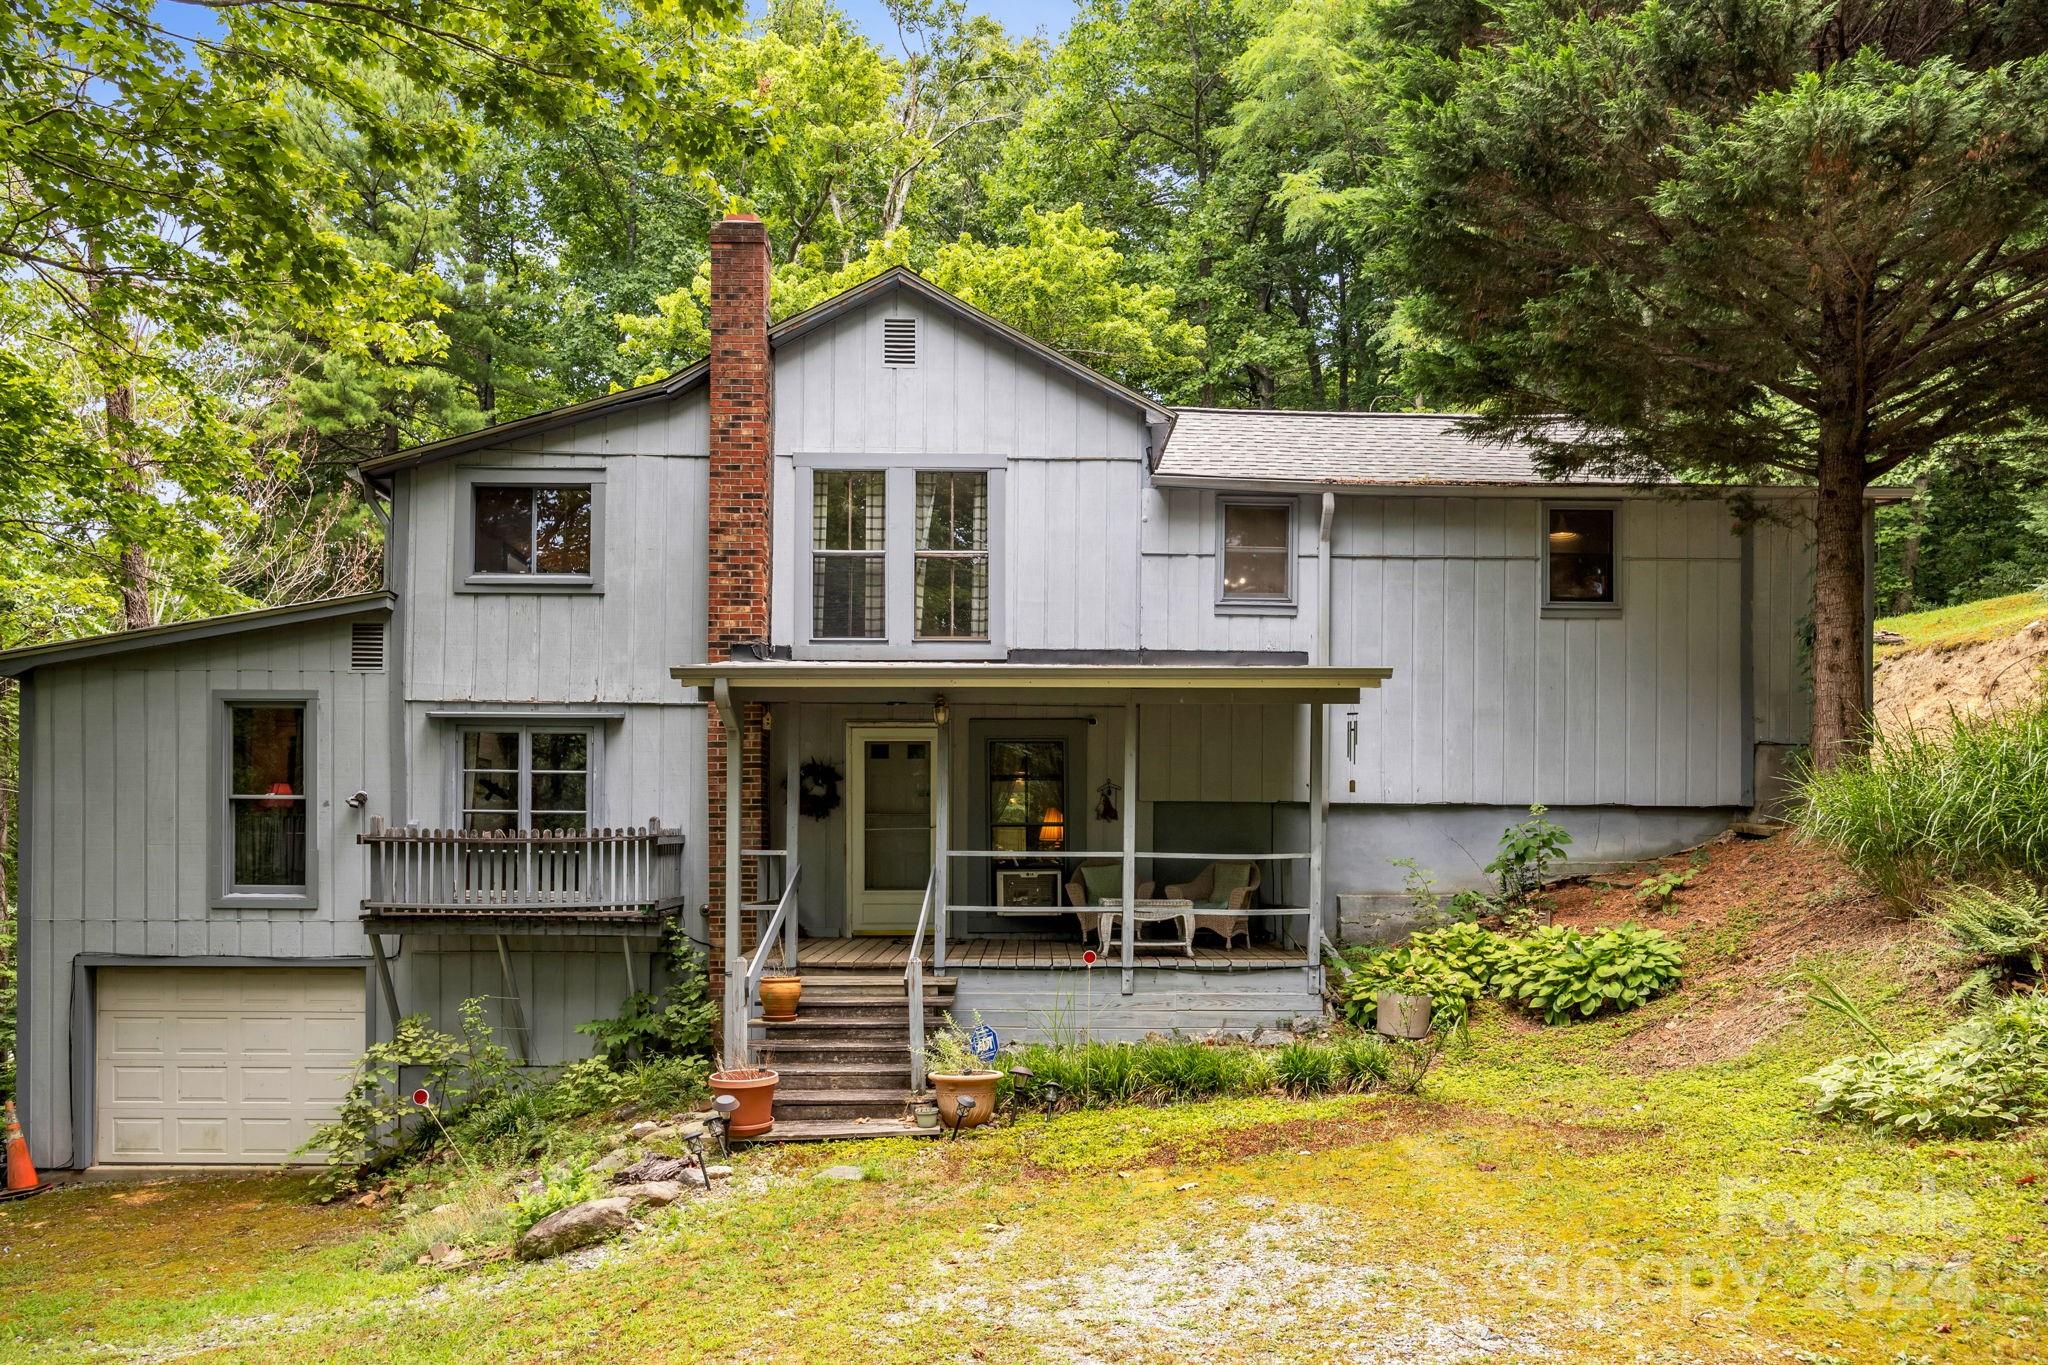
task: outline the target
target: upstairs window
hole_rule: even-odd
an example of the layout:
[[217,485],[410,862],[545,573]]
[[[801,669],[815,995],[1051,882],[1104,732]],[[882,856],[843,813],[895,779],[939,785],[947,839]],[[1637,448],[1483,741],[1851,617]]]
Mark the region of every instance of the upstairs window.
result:
[[307,707],[302,703],[230,704],[229,715],[228,805],[230,856],[229,893],[303,894],[308,883],[308,805],[306,779]]
[[592,485],[564,484],[474,485],[473,572],[479,576],[512,576],[579,580],[593,575],[593,546]]
[[1545,606],[1561,608],[1612,608],[1618,605],[1616,567],[1616,509],[1611,506],[1552,506],[1546,506],[1545,577]]
[[812,566],[814,639],[868,640],[885,638],[886,562],[886,508],[885,475],[882,471],[817,470],[813,475],[813,539]]
[[1287,608],[1293,606],[1293,522],[1295,507],[1293,500],[1261,499],[1223,499],[1220,505],[1220,603],[1231,606]]
[[589,731],[508,727],[465,731],[462,736],[461,811],[463,829],[475,831],[526,830],[584,831],[590,822],[591,741]]
[[916,636],[920,639],[984,640],[988,638],[989,556],[988,475],[982,471],[919,472],[916,477],[915,570]]

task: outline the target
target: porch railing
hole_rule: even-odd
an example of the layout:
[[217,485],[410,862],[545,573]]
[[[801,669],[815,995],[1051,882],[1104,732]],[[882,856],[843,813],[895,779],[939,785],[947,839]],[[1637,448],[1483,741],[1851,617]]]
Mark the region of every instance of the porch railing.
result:
[[[1309,863],[1314,855],[1308,852],[1253,853],[1188,850],[1132,851],[1131,862],[1198,864],[1240,862],[1271,864]],[[1310,906],[1256,904],[1241,912],[1248,915],[1283,918],[1305,918],[1308,923],[1303,933],[1306,964],[1313,968],[1321,964],[1321,919]],[[1135,932],[1136,907],[1125,904],[1119,931],[1122,939],[1122,964],[1127,971],[1132,965],[1136,947]],[[963,913],[1018,914],[1019,907],[959,903],[948,897],[940,908],[941,924],[945,915]],[[1016,860],[1033,856],[1012,850],[948,850],[944,856],[950,859],[987,860]],[[1097,860],[1121,862],[1125,856],[1124,850],[1074,851],[1062,849],[1054,856],[1066,862]],[[1066,905],[1064,874],[1057,904],[1046,909],[1046,913],[1073,913],[1076,908]],[[1210,910],[1194,912],[1200,914],[1218,914],[1234,912]]]
[[376,816],[357,840],[369,850],[369,894],[363,902],[364,911],[403,914],[568,913],[655,914],[683,903],[682,832],[651,819],[646,826],[579,830],[477,830],[388,827]]
[[798,919],[796,908],[800,871],[799,863],[792,857],[783,869],[781,892],[771,916],[760,928],[757,947],[747,965],[745,976],[746,1003],[751,1007],[760,1004],[759,988],[771,953],[780,948],[783,970],[794,971],[798,966]]
[[[934,913],[937,900],[938,870],[934,869],[926,887],[918,919],[912,938],[904,978],[906,987],[909,1028],[909,1055],[913,1095],[921,1095],[926,1088],[925,1049],[926,1026],[923,963],[923,951],[928,926],[939,932]],[[935,957],[939,971],[943,970],[942,960]]]

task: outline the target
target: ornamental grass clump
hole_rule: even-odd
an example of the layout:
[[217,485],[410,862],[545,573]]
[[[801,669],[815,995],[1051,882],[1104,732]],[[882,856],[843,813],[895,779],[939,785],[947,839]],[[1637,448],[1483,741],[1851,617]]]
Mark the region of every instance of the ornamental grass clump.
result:
[[1542,1016],[1546,1024],[1557,1024],[1609,1012],[1631,1010],[1672,989],[1680,980],[1682,956],[1678,945],[1658,930],[1623,924],[1590,936],[1567,926],[1539,928],[1517,944],[1517,958],[1495,978],[1500,996]]
[[2036,874],[2048,866],[2048,695],[2029,705],[1983,718],[1953,714],[1943,728],[1876,734],[1868,754],[1844,758],[1826,771],[1808,772],[1800,782],[1806,833],[1830,847],[1876,887],[1897,899],[1914,899],[1939,882],[1996,881],[2012,874]]

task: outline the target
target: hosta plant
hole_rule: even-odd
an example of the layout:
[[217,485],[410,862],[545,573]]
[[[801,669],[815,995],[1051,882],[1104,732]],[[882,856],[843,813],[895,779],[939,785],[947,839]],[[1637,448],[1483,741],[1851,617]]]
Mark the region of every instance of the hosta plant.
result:
[[1410,940],[1413,947],[1475,980],[1483,991],[1492,989],[1499,975],[1519,957],[1519,941],[1490,931],[1474,923],[1464,922],[1416,935]]
[[1822,1115],[1910,1135],[1979,1135],[2002,1131],[2048,1115],[2048,995],[2027,992],[1984,1007],[1948,1031],[1902,1050],[1840,1058],[1805,1079],[1818,1090],[1815,1108]]
[[1550,1024],[1633,1009],[1675,987],[1681,976],[1681,954],[1677,944],[1657,930],[1626,924],[1590,936],[1564,926],[1539,929],[1520,942],[1516,960],[1502,971],[1494,983],[1501,996],[1541,1015]]
[[1484,993],[1484,984],[1469,973],[1422,948],[1412,945],[1360,954],[1350,959],[1354,969],[1343,985],[1346,1017],[1360,1028],[1371,1028],[1376,1022],[1378,995],[1383,992],[1401,992],[1431,996],[1434,1027],[1452,1028],[1466,1019],[1472,1002]]

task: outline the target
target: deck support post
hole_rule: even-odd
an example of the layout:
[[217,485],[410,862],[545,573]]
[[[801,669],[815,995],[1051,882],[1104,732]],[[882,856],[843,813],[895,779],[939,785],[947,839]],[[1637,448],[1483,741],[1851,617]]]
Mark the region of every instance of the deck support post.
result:
[[1309,704],[1309,794],[1310,835],[1308,889],[1309,915],[1305,933],[1307,962],[1312,978],[1320,966],[1324,899],[1328,806],[1326,708],[1318,702]]
[[393,1037],[400,1017],[396,991],[381,933],[372,932],[367,935],[373,956],[374,966]]
[[631,937],[621,934],[621,942],[625,966],[627,990],[628,997],[639,992],[636,976],[636,969]]
[[[799,803],[801,788],[801,712],[798,702],[785,703],[777,728],[783,739],[784,778],[783,855],[780,887],[785,893],[798,864]],[[786,971],[798,970],[800,904],[792,907],[783,924],[783,964]]]
[[1125,798],[1121,831],[1123,924],[1122,929],[1121,990],[1124,995],[1133,994],[1135,987],[1135,894],[1137,886],[1136,861],[1138,811],[1137,761],[1139,737],[1139,706],[1135,699],[1126,702],[1124,720],[1123,782]]
[[745,968],[741,945],[742,791],[744,756],[740,720],[726,680],[720,677],[713,685],[713,703],[720,717],[723,741],[726,750],[724,808],[724,859],[723,912],[725,931],[725,966],[722,1016],[724,1040],[723,1066],[731,1069],[749,1066],[747,1042],[748,1031]]
[[[934,974],[942,976],[946,970],[946,935],[950,872],[950,803],[951,749],[949,715],[943,696],[934,699],[933,806],[933,914]],[[913,944],[913,952],[920,946]]]
[[531,1056],[531,1041],[527,1020],[517,985],[504,935],[494,933],[493,938],[502,973],[508,1011],[512,1018],[513,1031],[519,1040],[515,1055],[521,1065],[527,1064]]

